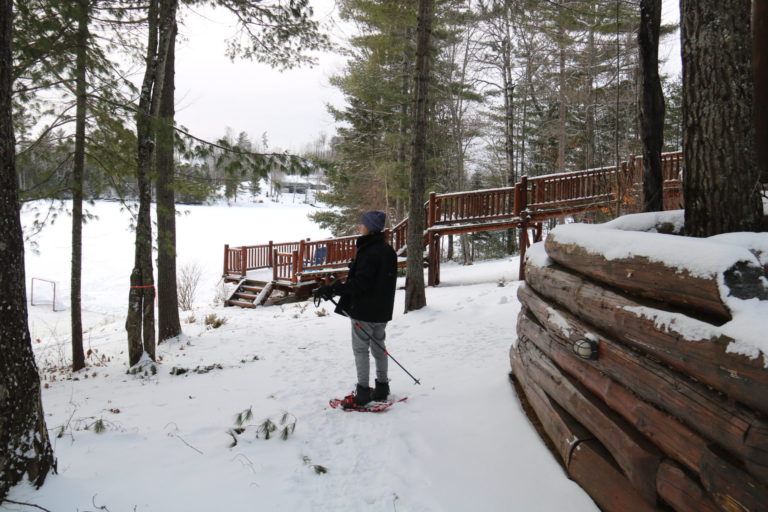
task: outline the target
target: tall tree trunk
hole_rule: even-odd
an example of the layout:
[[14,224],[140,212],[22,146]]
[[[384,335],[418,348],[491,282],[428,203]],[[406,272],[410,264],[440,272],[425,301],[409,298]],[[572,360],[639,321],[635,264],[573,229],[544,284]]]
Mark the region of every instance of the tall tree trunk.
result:
[[753,57],[754,91],[755,145],[757,153],[757,163],[761,182],[768,185],[768,0],[752,0],[752,45]]
[[638,34],[639,60],[641,83],[639,110],[640,131],[643,144],[643,183],[644,211],[663,211],[663,179],[661,163],[661,154],[663,146],[663,138],[665,107],[660,77],[658,71],[658,53],[662,4],[661,0],[640,0],[641,23]]
[[[515,86],[512,78],[511,47],[509,2],[505,2],[504,13],[504,28],[505,32],[502,47],[502,72],[504,95],[504,118],[505,156],[507,179],[508,186],[514,186],[517,180],[514,146],[514,94]],[[515,228],[506,229],[506,249],[508,254],[515,254],[517,250],[517,239]]]
[[158,45],[158,0],[150,0],[148,11],[148,38],[145,73],[140,94],[137,116],[137,136],[138,142],[136,175],[139,192],[139,209],[136,224],[135,261],[130,280],[129,305],[126,322],[129,351],[129,366],[137,364],[145,351],[154,360],[155,351],[154,312],[154,298],[155,294],[152,261],[152,233],[150,212],[151,200],[151,175],[154,143],[155,143],[152,116],[157,111],[153,107],[154,99],[157,95]]
[[753,82],[751,65],[750,0],[681,0],[682,61],[683,65],[683,129],[685,227],[686,235],[704,237],[727,232],[760,230],[761,206],[757,185],[759,176],[755,158],[753,123],[743,121],[752,118]]
[[407,279],[405,303],[405,312],[421,309],[426,305],[425,287],[423,271],[423,256],[425,220],[424,215],[424,200],[426,184],[426,144],[428,91],[430,72],[430,40],[432,28],[433,0],[419,0],[418,12],[416,58],[414,93],[414,118],[412,160],[410,183],[410,205],[407,241],[408,250],[407,265]]
[[164,1],[164,10],[171,9],[173,14],[164,12],[161,16],[170,22],[170,38],[159,108],[158,140],[156,160],[157,172],[156,198],[158,253],[158,338],[160,342],[180,335],[182,331],[179,316],[176,273],[176,235],[174,179],[174,135],[175,43],[177,28],[175,17],[178,0]]
[[76,12],[78,28],[77,35],[75,77],[76,87],[76,117],[74,157],[71,190],[73,203],[72,208],[72,247],[71,270],[71,292],[70,296],[72,363],[73,372],[85,368],[85,358],[83,346],[81,306],[82,244],[83,177],[85,161],[85,140],[87,93],[87,48],[89,37],[90,0],[78,0]]
[[0,503],[4,499],[10,488],[27,475],[32,484],[38,487],[42,485],[49,471],[55,470],[55,461],[47,430],[41,399],[39,378],[32,348],[28,325],[25,279],[24,244],[19,213],[18,180],[15,164],[15,140],[12,117],[12,59],[11,55],[13,10],[13,0],[0,0],[0,241],[0,260],[4,263],[0,285]]
[[566,79],[565,32],[561,25],[559,32],[558,42],[559,48],[559,64],[558,111],[558,126],[557,130],[558,140],[557,172],[562,173],[566,171],[566,147],[567,143],[566,124],[567,120],[566,105]]
[[[588,37],[588,69],[586,73],[587,77],[587,105],[585,114],[586,118],[585,129],[585,150],[584,169],[591,169],[595,167],[595,122],[596,96],[594,87],[596,72],[596,54],[595,33],[597,21],[597,16],[593,15],[591,19],[591,24]],[[597,9],[600,7],[596,4],[592,8]]]
[[[405,27],[403,38],[404,43],[401,66],[402,77],[401,78],[401,93],[400,116],[398,127],[399,136],[398,147],[398,174],[401,176],[407,172],[407,160],[408,112],[409,80],[411,58],[408,53],[409,43],[412,31]],[[398,196],[396,200],[395,212],[398,220],[405,218],[404,205],[402,199]]]

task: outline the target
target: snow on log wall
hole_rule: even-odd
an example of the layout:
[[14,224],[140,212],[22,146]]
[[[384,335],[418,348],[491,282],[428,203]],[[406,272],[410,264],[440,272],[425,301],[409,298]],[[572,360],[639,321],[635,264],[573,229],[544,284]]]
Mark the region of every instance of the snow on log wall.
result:
[[[522,308],[517,325],[517,341],[510,349],[512,374],[535,422],[567,471],[605,511],[768,511],[768,369],[762,339],[768,338],[768,328],[735,328],[751,322],[739,309],[742,302],[759,313],[768,311],[768,282],[763,264],[747,249],[671,235],[620,231],[603,227],[578,225],[555,229],[545,243],[533,246],[526,263],[526,283],[518,289]],[[596,359],[585,359],[575,354],[574,345],[579,339],[597,343]],[[738,350],[745,343],[753,350]]]

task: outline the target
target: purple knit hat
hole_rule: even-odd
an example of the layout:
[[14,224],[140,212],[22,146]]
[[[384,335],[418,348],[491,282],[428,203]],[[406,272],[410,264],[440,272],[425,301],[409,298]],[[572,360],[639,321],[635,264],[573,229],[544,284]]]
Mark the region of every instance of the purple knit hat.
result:
[[369,211],[360,216],[360,221],[369,231],[373,233],[382,231],[385,225],[386,221],[386,216],[384,212],[378,211]]

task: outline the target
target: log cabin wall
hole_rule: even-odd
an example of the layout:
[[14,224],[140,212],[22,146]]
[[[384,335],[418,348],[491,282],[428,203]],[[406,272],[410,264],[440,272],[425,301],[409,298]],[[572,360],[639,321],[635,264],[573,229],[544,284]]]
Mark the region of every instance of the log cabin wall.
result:
[[[525,282],[517,292],[522,306],[517,325],[517,342],[510,348],[511,374],[524,402],[570,477],[582,486],[604,511],[768,511],[768,372],[761,358],[752,359],[726,350],[732,340],[718,331],[717,327],[730,319],[730,311],[722,302],[718,288],[724,276],[699,277],[642,257],[610,259],[591,253],[577,243],[559,240],[555,229],[545,241],[546,259],[540,246],[526,262]],[[750,289],[755,298],[766,299],[765,271],[760,267],[762,275],[738,272],[754,282],[738,284],[737,289]],[[575,343],[584,347],[584,356],[595,346],[594,360],[576,355]],[[697,326],[698,338],[692,340],[680,324]]]

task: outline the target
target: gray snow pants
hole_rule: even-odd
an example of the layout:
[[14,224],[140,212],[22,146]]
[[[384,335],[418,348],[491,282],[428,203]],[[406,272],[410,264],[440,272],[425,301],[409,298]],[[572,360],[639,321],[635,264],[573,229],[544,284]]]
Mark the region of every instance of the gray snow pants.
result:
[[376,372],[376,379],[381,382],[388,382],[388,357],[385,352],[386,348],[385,341],[386,336],[385,329],[388,322],[365,322],[351,319],[352,335],[352,347],[356,365],[358,384],[365,387],[369,387],[369,375],[370,371],[369,348],[375,362]]

